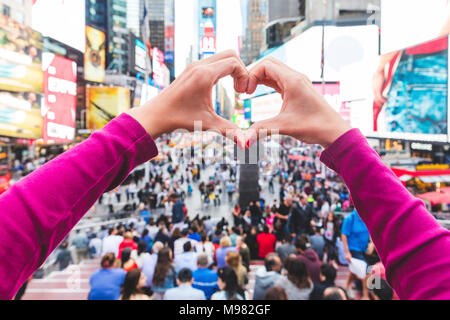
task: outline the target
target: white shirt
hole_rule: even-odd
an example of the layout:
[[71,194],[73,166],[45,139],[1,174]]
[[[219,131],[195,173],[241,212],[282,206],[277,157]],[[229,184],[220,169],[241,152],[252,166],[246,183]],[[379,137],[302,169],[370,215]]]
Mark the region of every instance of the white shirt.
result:
[[117,258],[118,255],[119,247],[121,242],[123,241],[123,237],[118,235],[109,235],[103,239],[102,252],[102,256],[107,253],[114,253]]
[[181,254],[184,252],[184,248],[183,247],[186,242],[191,241],[191,245],[195,248],[197,241],[195,240],[183,237],[184,238],[180,238],[174,241],[174,256]]

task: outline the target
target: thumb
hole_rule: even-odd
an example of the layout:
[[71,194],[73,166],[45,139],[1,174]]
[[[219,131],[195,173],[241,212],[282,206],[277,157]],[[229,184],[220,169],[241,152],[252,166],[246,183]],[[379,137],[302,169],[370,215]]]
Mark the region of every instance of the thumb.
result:
[[233,141],[242,149],[244,149],[245,143],[245,136],[241,129],[236,125],[232,122],[226,119],[216,115],[214,120],[214,124],[210,129],[217,131],[225,137]]
[[246,141],[245,147],[249,148],[259,139],[263,139],[269,136],[274,135],[281,134],[281,128],[280,128],[278,116],[269,119],[260,121],[253,124],[245,133],[245,143]]

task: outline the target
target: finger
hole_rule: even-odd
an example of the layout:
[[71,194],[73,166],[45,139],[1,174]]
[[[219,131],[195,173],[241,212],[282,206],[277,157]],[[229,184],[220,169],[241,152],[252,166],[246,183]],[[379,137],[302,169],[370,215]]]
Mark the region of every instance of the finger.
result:
[[[236,52],[236,51],[229,49],[231,50],[226,50],[215,54],[207,58],[200,60],[199,61],[199,65],[204,65],[214,63],[224,59],[231,58],[237,58],[240,60]],[[243,66],[245,67],[245,66],[241,60]]]
[[212,130],[217,131],[223,136],[233,141],[243,150],[245,146],[245,135],[240,128],[230,121],[217,115],[214,115],[213,119],[207,127],[207,130]]
[[282,64],[277,63],[275,59],[271,58],[266,58],[255,66],[249,71],[249,84],[247,90],[248,95],[252,93],[256,90],[257,85],[263,83],[268,85],[278,91],[284,91],[284,82],[282,78],[282,73],[286,71],[285,66]]
[[262,139],[269,136],[279,134],[283,134],[284,131],[280,125],[280,120],[278,116],[265,120],[259,121],[252,125],[245,133],[245,144],[246,148],[250,148],[258,139]]
[[248,86],[249,80],[249,74],[247,70],[239,58],[232,57],[226,58],[207,65],[204,67],[214,74],[214,80],[213,85],[215,85],[220,79],[229,75],[233,77],[234,81],[234,86],[236,91],[242,93],[246,92]]

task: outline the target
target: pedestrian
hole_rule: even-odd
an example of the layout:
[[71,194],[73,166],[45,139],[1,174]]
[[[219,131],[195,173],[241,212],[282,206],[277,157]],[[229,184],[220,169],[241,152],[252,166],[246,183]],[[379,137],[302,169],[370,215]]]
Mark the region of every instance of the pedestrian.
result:
[[320,283],[320,272],[321,262],[318,255],[311,247],[311,243],[309,238],[305,233],[299,237],[295,240],[295,245],[297,252],[297,256],[300,260],[304,262],[307,268],[310,278],[314,284]]
[[257,240],[256,238],[258,244],[259,250],[259,258],[264,259],[267,254],[275,251],[275,247],[277,240],[274,234],[270,233],[268,228],[266,224],[263,228],[263,232],[259,234],[258,233]]
[[125,247],[121,253],[120,264],[120,266],[121,268],[128,272],[128,271],[139,268],[135,260],[131,257],[131,253],[132,251],[130,247],[126,247],[126,249]]
[[216,251],[215,255],[216,255],[217,268],[219,269],[225,267],[226,265],[226,256],[229,251],[233,251],[237,252],[237,249],[234,247],[232,247],[231,241],[229,237],[225,236],[220,239],[220,246]]
[[248,277],[247,270],[243,265],[242,263],[242,259],[238,252],[232,251],[228,251],[226,255],[226,264],[234,270],[236,274],[238,279],[238,283],[241,288],[245,288],[249,281]]
[[66,240],[61,243],[59,252],[58,252],[55,263],[59,263],[59,271],[61,271],[65,269],[69,266],[69,264],[73,263],[72,255],[69,249],[68,248],[68,244],[67,240]]
[[76,231],[76,235],[72,238],[72,245],[75,246],[76,252],[76,260],[77,258],[76,264],[80,263],[83,259],[87,259],[88,257],[88,250],[89,240],[87,234],[79,229]]
[[275,253],[270,253],[265,256],[264,262],[264,266],[257,269],[255,273],[255,283],[253,295],[253,300],[263,300],[268,290],[273,287],[274,283],[278,280],[282,278],[281,272],[282,264],[279,256]]

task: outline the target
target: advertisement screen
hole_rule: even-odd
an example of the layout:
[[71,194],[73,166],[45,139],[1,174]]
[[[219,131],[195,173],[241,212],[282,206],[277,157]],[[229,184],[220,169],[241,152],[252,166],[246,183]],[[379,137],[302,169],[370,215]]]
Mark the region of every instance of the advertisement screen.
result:
[[87,128],[93,131],[102,129],[107,124],[116,117],[122,113],[130,109],[130,93],[129,89],[120,87],[89,87],[86,89],[87,109]]
[[0,90],[14,91],[19,92],[29,92],[42,93],[43,78],[42,65],[42,53],[43,43],[41,34],[32,30],[30,27],[19,23],[6,16],[0,15]]
[[65,143],[73,141],[75,137],[76,117],[77,87],[77,64],[71,60],[58,56],[54,54],[45,52],[43,55],[44,83],[44,90],[45,98],[42,106],[43,124],[42,138],[45,143]]
[[199,17],[199,31],[200,57],[203,58],[212,55],[216,53],[216,29],[217,25],[216,21],[217,17],[216,12],[216,0],[200,0],[199,6],[201,11]]
[[86,26],[86,50],[84,56],[84,75],[86,80],[96,82],[103,83],[105,79],[106,53],[104,48],[106,48],[105,43],[106,38],[105,33],[89,26]]
[[85,7],[86,5],[84,0],[33,0],[32,13],[32,27],[36,30],[44,35],[52,38],[76,49],[82,52],[85,52]]
[[373,107],[373,113],[374,119],[373,128],[375,137],[381,137],[411,140],[421,140],[442,142],[447,141],[448,127],[448,37],[443,37],[438,39],[394,53],[391,58],[384,67],[385,73],[385,81],[382,91],[383,100],[375,100]]
[[448,0],[428,0],[425,2],[422,0],[381,0],[381,52],[382,54],[407,48],[439,37],[448,34],[450,6]]
[[4,136],[28,139],[37,139],[41,138],[42,130],[41,99],[40,95],[30,92],[26,93],[0,92],[0,136]]

